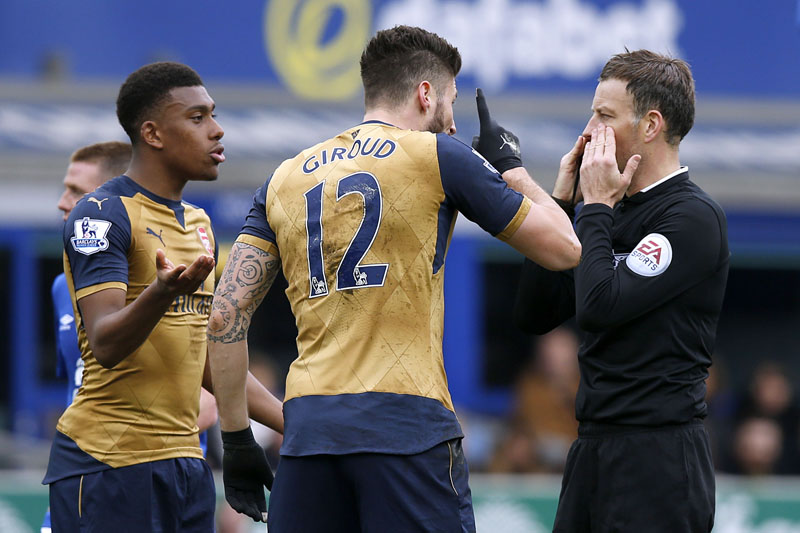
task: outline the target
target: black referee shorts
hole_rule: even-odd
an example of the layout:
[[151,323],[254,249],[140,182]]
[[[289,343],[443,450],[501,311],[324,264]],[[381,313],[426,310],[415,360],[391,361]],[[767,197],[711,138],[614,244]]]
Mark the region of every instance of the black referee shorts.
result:
[[715,481],[708,436],[700,420],[685,424],[659,427],[636,427],[589,423],[580,423],[578,438],[569,450],[553,532],[561,533],[662,533],[706,533],[711,531],[714,522],[715,500]]

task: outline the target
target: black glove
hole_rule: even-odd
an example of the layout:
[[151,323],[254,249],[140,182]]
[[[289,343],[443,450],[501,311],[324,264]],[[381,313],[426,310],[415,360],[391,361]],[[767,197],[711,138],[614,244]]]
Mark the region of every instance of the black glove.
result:
[[266,521],[266,503],[264,487],[271,491],[274,476],[263,449],[255,440],[249,425],[247,429],[231,432],[221,431],[223,446],[223,478],[224,490],[226,499],[233,509],[252,518],[255,522]]
[[477,107],[480,125],[480,135],[473,138],[472,147],[482,155],[501,174],[508,170],[522,166],[519,141],[516,135],[499,125],[491,118],[482,89],[478,88],[476,96]]

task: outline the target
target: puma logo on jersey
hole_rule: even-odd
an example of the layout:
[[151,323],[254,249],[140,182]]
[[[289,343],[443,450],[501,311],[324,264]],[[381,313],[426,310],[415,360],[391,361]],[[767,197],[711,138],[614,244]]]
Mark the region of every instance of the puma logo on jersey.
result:
[[107,200],[109,199],[107,198],[103,198],[105,199],[99,200],[95,197],[91,197],[87,199],[89,202],[93,202],[97,204],[98,208],[98,210],[102,211],[102,203]]
[[160,242],[161,240],[162,245],[165,246],[165,244],[162,238],[163,229],[161,229],[157,235],[151,228],[147,227],[146,230],[146,234],[148,235],[152,235],[159,239]]

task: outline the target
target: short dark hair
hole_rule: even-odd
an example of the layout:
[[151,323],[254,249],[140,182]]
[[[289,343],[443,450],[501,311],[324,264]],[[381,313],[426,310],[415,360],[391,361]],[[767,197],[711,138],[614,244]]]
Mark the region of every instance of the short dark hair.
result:
[[131,140],[132,144],[136,144],[141,126],[146,119],[146,115],[153,111],[168,95],[172,88],[202,86],[203,82],[197,73],[191,68],[183,64],[174,62],[156,62],[142,67],[130,74],[120,88],[116,104],[117,116],[121,125]]
[[427,79],[434,85],[437,91],[443,91],[448,81],[457,75],[461,67],[461,56],[457,49],[441,37],[422,28],[400,25],[393,28],[379,31],[369,42],[361,55],[360,64],[366,107],[370,108],[381,103],[396,105],[404,101],[419,82]]
[[663,55],[647,50],[639,50],[631,52],[627,51],[613,56],[605,65],[598,80],[618,79],[627,82],[627,91],[633,95],[634,111],[637,120],[642,118],[649,110],[656,109],[661,113],[667,124],[665,133],[668,144],[677,145],[692,128],[695,114],[695,85],[689,65],[685,61]]
[[70,158],[70,163],[79,162],[89,162],[98,164],[102,167],[104,176],[108,178],[114,177],[122,174],[127,170],[132,156],[132,149],[130,144],[118,141],[105,142],[97,143],[80,148],[73,153]]

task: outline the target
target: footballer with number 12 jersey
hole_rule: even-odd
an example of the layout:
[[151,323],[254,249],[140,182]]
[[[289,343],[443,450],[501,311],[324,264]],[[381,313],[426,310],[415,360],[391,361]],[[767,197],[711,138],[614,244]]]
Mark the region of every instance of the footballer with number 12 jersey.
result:
[[530,208],[530,200],[506,186],[499,174],[469,147],[445,134],[403,130],[382,122],[368,122],[356,126],[282,164],[256,195],[254,205],[237,240],[280,255],[289,286],[287,292],[298,326],[298,357],[291,366],[286,382],[284,455],[343,454],[363,452],[409,454],[425,451],[438,443],[463,436],[449,395],[442,356],[444,260],[458,210],[500,239],[514,233]]
[[[461,64],[459,52],[442,38],[421,28],[399,26],[376,33],[362,53],[361,70],[365,91],[365,113],[362,122],[282,163],[257,194],[216,290],[208,328],[210,366],[219,408],[224,453],[223,472],[226,496],[233,508],[269,525],[270,531],[281,533],[383,531],[471,531],[475,529],[467,467],[461,445],[463,435],[448,391],[442,352],[444,304],[443,289],[446,253],[459,212],[493,235],[552,268],[571,268],[579,260],[580,246],[566,216],[543,190],[529,198],[506,185],[506,175],[523,177],[534,185],[512,148],[503,149],[495,127],[482,128],[481,137],[496,149],[486,158],[451,136],[457,133],[451,107],[457,96],[455,79]],[[246,388],[241,374],[247,364],[246,334],[251,318],[280,267],[288,281],[287,294],[298,329],[298,356],[288,372],[284,405],[284,442],[266,517],[262,483],[250,472],[266,468],[239,399]]]

